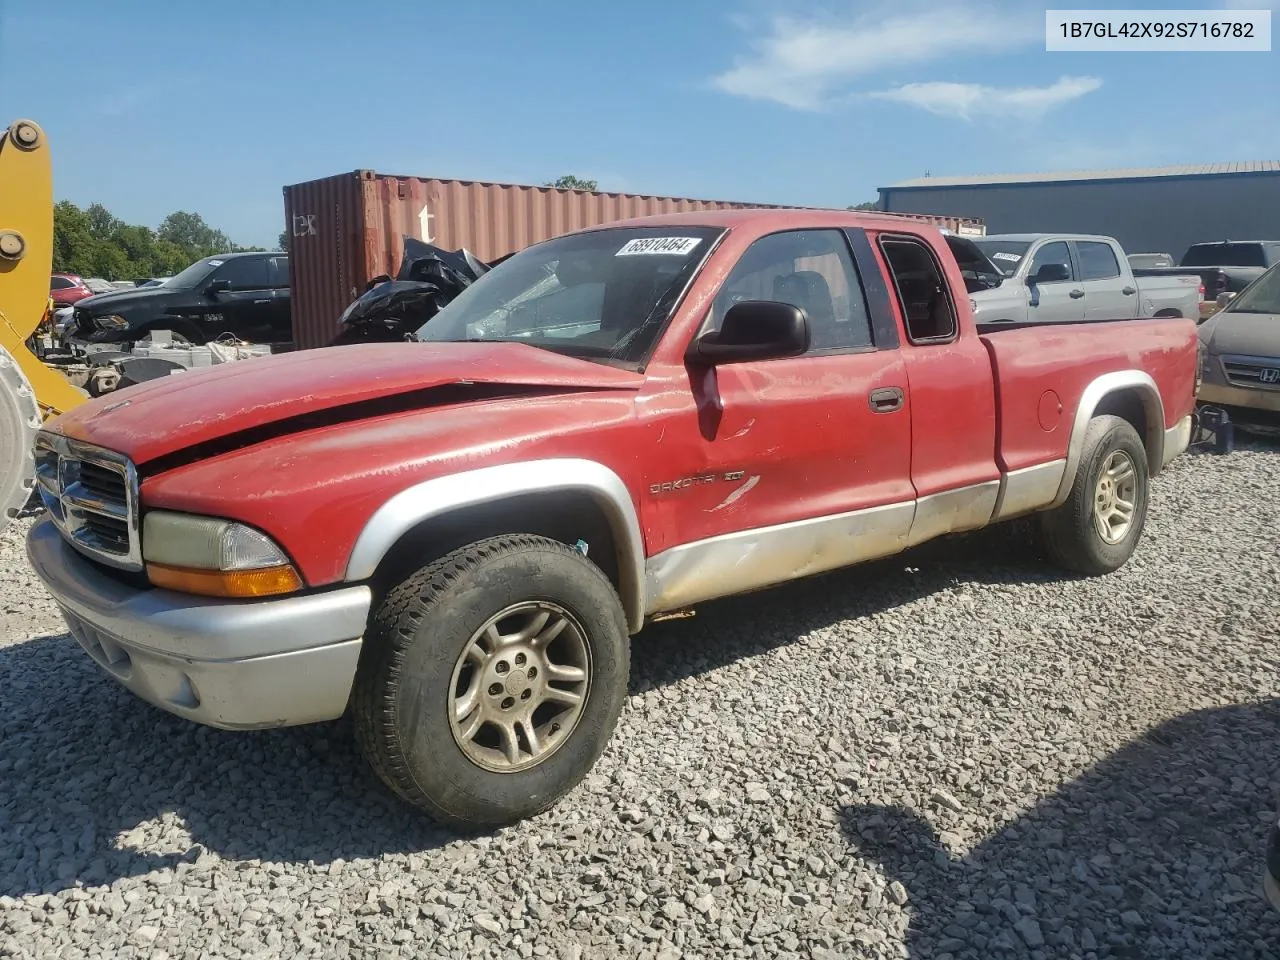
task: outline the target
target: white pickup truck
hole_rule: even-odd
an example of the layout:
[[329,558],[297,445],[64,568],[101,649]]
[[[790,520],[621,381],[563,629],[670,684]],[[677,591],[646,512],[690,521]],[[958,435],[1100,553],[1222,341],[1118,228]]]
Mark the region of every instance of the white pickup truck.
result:
[[1072,322],[1150,317],[1198,318],[1203,281],[1194,269],[1179,275],[1143,276],[1139,284],[1119,243],[1113,238],[1095,235],[1042,233],[993,235],[969,239],[991,262],[1004,278],[998,285],[971,291],[971,303],[979,322]]

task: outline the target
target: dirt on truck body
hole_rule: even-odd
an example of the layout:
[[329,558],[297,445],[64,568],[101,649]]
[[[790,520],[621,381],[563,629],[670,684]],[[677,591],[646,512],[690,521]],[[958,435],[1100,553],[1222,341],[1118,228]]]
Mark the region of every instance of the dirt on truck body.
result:
[[1121,568],[1141,542],[1150,479],[1189,444],[1197,367],[1195,321],[1181,318],[977,327],[962,274],[942,232],[898,218],[848,212],[745,210],[650,217],[579,231],[527,247],[486,273],[416,331],[417,341],[306,351],[159,380],[90,403],[49,423],[36,444],[40,487],[49,514],[30,531],[27,552],[87,654],[141,698],[193,721],[233,729],[327,721],[351,710],[365,757],[397,795],[446,822],[471,827],[509,823],[544,810],[582,779],[608,743],[626,694],[630,640],[650,621],[709,601],[895,553],[940,536],[1029,515],[1049,558],[1065,568],[1096,576]]

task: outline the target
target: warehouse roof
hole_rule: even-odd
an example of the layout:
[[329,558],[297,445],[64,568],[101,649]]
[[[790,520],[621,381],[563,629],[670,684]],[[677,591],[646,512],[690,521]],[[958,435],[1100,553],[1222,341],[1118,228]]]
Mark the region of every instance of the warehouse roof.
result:
[[1039,183],[1103,180],[1120,180],[1169,177],[1215,176],[1246,173],[1280,173],[1280,159],[1155,167],[1146,167],[1016,174],[992,174],[968,176],[922,177],[894,183],[887,189],[921,188],[994,184]]

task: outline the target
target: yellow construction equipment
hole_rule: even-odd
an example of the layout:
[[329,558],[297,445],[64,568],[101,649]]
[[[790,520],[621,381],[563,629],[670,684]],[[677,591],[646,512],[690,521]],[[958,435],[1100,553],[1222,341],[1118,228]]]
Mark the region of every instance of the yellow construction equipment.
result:
[[53,214],[52,169],[47,137],[38,124],[29,120],[17,120],[0,134],[0,531],[20,512],[29,499],[34,483],[33,440],[42,420],[75,407],[87,399],[87,395],[42,362],[29,350],[28,341],[52,314],[49,287],[53,250]]

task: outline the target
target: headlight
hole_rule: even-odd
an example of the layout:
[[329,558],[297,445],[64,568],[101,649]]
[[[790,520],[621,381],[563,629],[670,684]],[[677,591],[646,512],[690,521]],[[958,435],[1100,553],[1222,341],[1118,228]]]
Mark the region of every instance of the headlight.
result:
[[109,315],[107,316],[95,317],[92,322],[101,331],[126,329],[128,325],[128,321],[124,318],[118,315]]
[[290,593],[303,588],[302,579],[281,548],[265,534],[248,526],[230,521],[163,511],[150,511],[144,516],[142,544],[148,578],[154,586],[195,594],[223,597],[256,597]]

